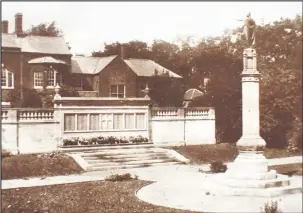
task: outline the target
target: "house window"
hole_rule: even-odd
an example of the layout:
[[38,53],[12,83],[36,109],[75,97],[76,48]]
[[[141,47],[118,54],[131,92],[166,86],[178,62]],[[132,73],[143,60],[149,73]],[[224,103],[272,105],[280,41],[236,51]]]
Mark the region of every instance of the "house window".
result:
[[43,86],[43,72],[34,72],[34,88],[42,88]]
[[14,74],[6,69],[7,68],[2,68],[1,84],[1,88],[8,89],[13,89],[14,87]]
[[47,73],[47,87],[53,87],[55,86],[56,74],[54,70],[52,69],[50,70],[48,70]]
[[51,68],[52,69],[45,70],[45,68],[40,69],[39,71],[34,71],[34,88],[43,88],[44,80],[44,76],[45,74],[46,86],[48,88],[53,88],[56,84],[58,79],[61,84],[61,76],[56,76],[58,75],[56,71],[55,70]]
[[110,97],[114,97],[123,98],[125,97],[125,85],[121,84],[117,84],[119,85],[111,85],[110,90]]

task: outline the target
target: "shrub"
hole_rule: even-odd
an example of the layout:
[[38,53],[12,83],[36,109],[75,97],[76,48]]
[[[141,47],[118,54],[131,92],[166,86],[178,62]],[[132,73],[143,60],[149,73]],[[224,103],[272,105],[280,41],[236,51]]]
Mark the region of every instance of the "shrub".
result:
[[129,141],[131,141],[133,143],[137,143],[148,142],[148,139],[143,137],[140,135],[135,137],[131,136],[129,139]]
[[216,173],[225,172],[227,170],[227,166],[220,161],[215,161],[217,162],[212,162],[210,168],[212,172]]
[[108,177],[105,178],[106,181],[118,182],[119,181],[124,181],[137,180],[138,178],[138,177],[136,174],[133,178],[130,173],[126,173],[121,175],[118,174],[112,175]]
[[92,145],[97,144],[101,145],[110,144],[110,145],[117,144],[136,143],[139,143],[148,142],[148,139],[144,137],[140,136],[127,138],[128,137],[120,137],[120,138],[112,136],[107,137],[99,136],[97,137],[79,138],[77,137],[67,138],[63,140],[63,146],[78,145]]
[[282,213],[282,211],[278,209],[278,206],[277,201],[273,202],[272,200],[270,204],[269,203],[265,203],[264,208],[261,207],[261,213]]
[[78,145],[78,141],[77,138],[66,138],[68,139],[64,139],[63,142],[63,146],[65,146]]
[[107,138],[107,142],[110,144],[114,144],[119,141],[118,140],[116,137],[110,136]]

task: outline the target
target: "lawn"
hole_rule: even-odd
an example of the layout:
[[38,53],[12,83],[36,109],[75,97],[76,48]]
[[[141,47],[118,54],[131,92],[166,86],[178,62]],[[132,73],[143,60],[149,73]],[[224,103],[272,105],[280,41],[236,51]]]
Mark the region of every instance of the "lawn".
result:
[[[237,157],[238,153],[236,146],[231,144],[211,144],[209,145],[192,145],[175,147],[171,147],[171,148],[190,160],[192,164],[197,164],[210,163],[216,161],[231,162]],[[296,153],[287,152],[287,150],[283,149],[272,149],[266,148],[264,151],[264,156],[269,159],[274,158],[288,157],[295,156],[302,156],[302,149]]]
[[63,154],[57,153],[46,153],[44,154],[25,154],[6,157],[2,157],[2,179],[4,180],[8,179],[25,178],[43,176],[52,176],[72,174],[80,173],[84,170],[73,160],[73,158]]
[[49,186],[26,188],[2,190],[2,212],[5,213],[62,213],[95,213],[99,212],[106,213],[118,213],[122,212],[129,213],[131,212],[144,213],[148,212],[153,213],[161,212],[165,213],[169,212],[180,213],[191,212],[189,211],[178,210],[154,205],[139,200],[135,195],[136,190],[151,182],[136,180],[117,182],[104,181],[100,181]]

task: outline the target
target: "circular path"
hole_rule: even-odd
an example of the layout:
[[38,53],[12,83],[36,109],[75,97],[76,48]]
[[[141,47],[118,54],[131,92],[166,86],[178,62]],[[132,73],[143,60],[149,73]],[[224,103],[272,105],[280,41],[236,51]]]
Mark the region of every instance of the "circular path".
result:
[[[137,197],[142,200],[151,204],[163,206],[180,209],[204,212],[242,212],[261,212],[261,207],[263,207],[265,202],[272,201],[278,201],[278,206],[283,213],[292,212],[302,212],[302,193],[294,194],[270,199],[268,198],[254,197],[232,196],[215,195],[213,192],[219,190],[218,185],[213,182],[214,178],[219,174],[209,174],[198,172],[198,169],[193,167],[180,167],[161,168],[145,170],[139,170],[142,172],[136,172],[140,179],[152,180],[156,182],[146,186],[137,191]],[[292,185],[302,186],[302,176],[294,176],[290,178]]]

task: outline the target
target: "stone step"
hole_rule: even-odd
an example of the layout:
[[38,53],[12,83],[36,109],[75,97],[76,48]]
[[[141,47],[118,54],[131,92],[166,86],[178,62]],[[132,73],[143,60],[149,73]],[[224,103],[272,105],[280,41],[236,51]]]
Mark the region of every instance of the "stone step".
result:
[[83,158],[89,163],[99,162],[102,161],[115,162],[119,162],[123,160],[124,161],[137,161],[144,160],[161,159],[170,159],[170,157],[166,155],[160,156],[147,156],[143,155],[139,157],[133,157],[133,156],[121,158],[114,156],[107,158],[107,156],[101,159],[96,157],[88,158]]
[[[122,159],[135,158],[150,157],[171,157],[166,153],[159,153],[155,152],[157,153],[133,153],[121,154],[117,154],[113,155],[113,154],[106,155],[95,155],[97,154],[87,156],[87,155],[81,156],[82,158],[86,160],[90,159],[117,159],[124,158]],[[99,156],[100,156],[102,157],[100,158]]]
[[122,169],[139,168],[153,166],[163,166],[176,165],[181,163],[179,162],[167,162],[163,163],[154,163],[147,166],[148,165],[141,165],[135,164],[137,165],[126,165],[120,166],[122,165],[116,166],[103,166],[99,167],[98,165],[98,167],[94,166],[89,169],[90,171],[94,171],[101,170],[99,171],[105,170],[109,170]]
[[107,145],[101,146],[103,145],[90,146],[72,147],[63,147],[59,150],[65,153],[68,152],[94,152],[98,150],[105,150],[124,149],[130,149],[134,148],[138,149],[145,148],[153,148],[158,147],[151,143],[147,143],[149,144],[134,144],[116,145]]
[[221,180],[221,184],[225,185],[229,187],[244,188],[264,188],[262,189],[274,187],[286,186],[290,185],[290,181],[288,178],[278,177],[280,178],[265,180],[248,180],[230,179],[226,178]]
[[87,156],[105,155],[112,155],[133,154],[150,153],[163,153],[161,154],[167,153],[167,150],[163,149],[139,149],[141,150],[135,149],[131,149],[129,150],[117,150],[105,151],[101,151],[90,153],[81,153],[81,155],[82,157]]
[[156,163],[177,162],[175,160],[171,159],[156,159],[151,160],[145,160],[131,161],[115,162],[107,161],[103,161],[91,163],[91,164],[93,167],[114,166],[133,165],[141,165],[145,164],[148,165]]
[[282,187],[277,187],[261,189],[251,188],[241,188],[227,187],[223,187],[226,189],[221,188],[219,192],[217,192],[217,193],[232,196],[245,196],[264,197],[274,197],[283,195],[288,194],[302,193],[302,187],[294,186],[280,186]]

